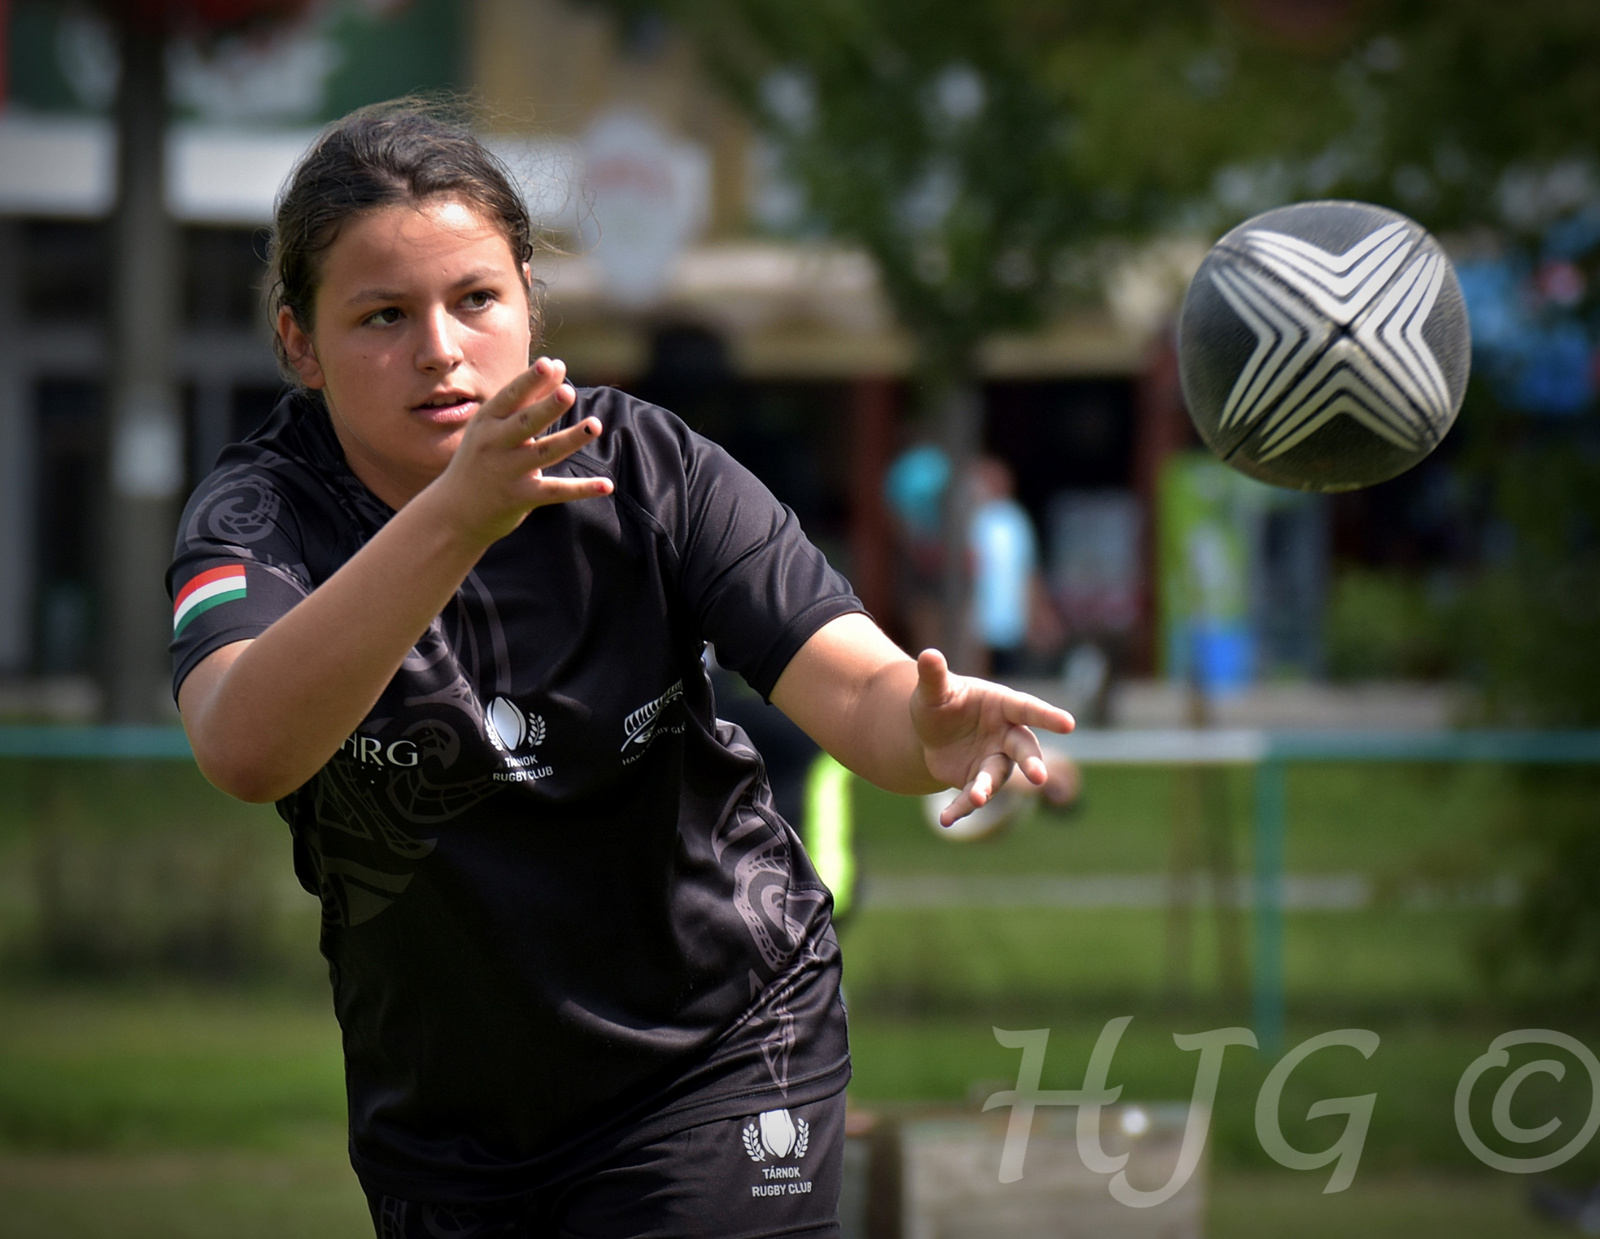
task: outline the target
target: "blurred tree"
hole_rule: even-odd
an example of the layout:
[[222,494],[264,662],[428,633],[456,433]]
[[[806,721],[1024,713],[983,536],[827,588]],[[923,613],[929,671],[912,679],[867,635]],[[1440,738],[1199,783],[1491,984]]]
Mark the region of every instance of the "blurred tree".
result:
[[[985,336],[1034,325],[1065,301],[1098,289],[1096,242],[1177,227],[1210,236],[1244,216],[1296,198],[1348,195],[1395,205],[1436,228],[1502,220],[1507,169],[1564,161],[1583,148],[1600,108],[1600,7],[1582,0],[1533,0],[1511,9],[1492,0],[1132,0],[1115,6],[1081,0],[860,0],[608,0],[625,17],[663,16],[691,34],[711,68],[754,122],[804,200],[797,226],[860,245],[873,255],[895,314],[916,340],[921,394],[953,459],[969,459],[978,440],[977,354]],[[962,631],[961,555],[946,554],[945,644]],[[963,496],[953,487],[945,523],[947,547],[961,545]]]
[[[1537,0],[1513,6],[1482,0],[1395,0],[1373,7],[1374,32],[1353,62],[1372,123],[1363,166],[1347,179],[1354,195],[1388,199],[1430,225],[1474,238],[1459,269],[1473,322],[1475,379],[1461,419],[1461,472],[1484,497],[1487,512],[1482,563],[1455,605],[1458,667],[1484,687],[1487,718],[1522,725],[1600,727],[1600,428],[1595,413],[1600,360],[1600,6],[1580,0]],[[1600,995],[1600,824],[1594,770],[1519,770],[1515,811],[1505,825],[1499,864],[1520,864],[1521,895],[1505,919],[1492,918],[1483,937],[1484,957],[1507,997],[1592,1001]]]
[[1370,151],[1360,182],[1437,228],[1484,222],[1519,227],[1536,223],[1528,210],[1559,211],[1577,206],[1570,177],[1548,186],[1545,202],[1519,201],[1519,175],[1595,158],[1600,98],[1600,7],[1585,0],[1530,0],[1513,6],[1491,0],[1384,0],[1373,5],[1349,72],[1373,124]]
[[[978,349],[992,333],[1035,326],[1055,307],[1093,285],[1091,247],[1100,238],[1164,226],[1206,186],[1219,161],[1310,147],[1338,132],[1348,117],[1313,106],[1314,82],[1226,10],[1162,0],[1118,6],[1026,0],[824,0],[804,6],[777,0],[611,0],[622,15],[662,14],[692,34],[710,67],[754,120],[804,201],[798,226],[860,245],[873,256],[892,309],[916,342],[918,386],[950,458],[967,461],[979,450]],[[966,663],[964,554],[946,553],[945,646],[959,666]],[[965,488],[949,487],[944,522],[946,548],[964,547]],[[1243,65],[1252,85],[1228,91]]]

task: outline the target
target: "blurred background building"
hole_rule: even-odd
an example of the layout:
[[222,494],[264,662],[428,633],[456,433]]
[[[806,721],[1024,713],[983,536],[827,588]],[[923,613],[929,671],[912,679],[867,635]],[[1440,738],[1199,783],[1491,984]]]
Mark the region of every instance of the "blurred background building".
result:
[[[479,102],[483,130],[514,172],[553,244],[538,270],[548,287],[548,350],[565,358],[578,382],[616,384],[669,407],[732,450],[787,502],[897,638],[916,634],[897,567],[905,548],[883,493],[887,467],[908,446],[947,434],[927,411],[927,337],[907,328],[903,296],[865,249],[829,236],[763,121],[707,65],[704,46],[647,5],[546,0],[344,0],[272,6],[291,17],[202,41],[179,34],[166,41],[165,207],[176,226],[175,433],[144,439],[132,458],[113,411],[119,44],[113,6],[15,0],[3,6],[5,80],[0,122],[0,677],[9,714],[160,716],[146,684],[128,701],[107,690],[118,582],[105,530],[118,522],[114,482],[142,459],[146,488],[168,521],[223,445],[258,423],[281,393],[262,309],[265,233],[275,192],[318,125],[358,105],[414,91],[465,93]],[[1057,263],[1056,283],[1076,290],[1025,325],[988,331],[972,345],[976,444],[1008,464],[1039,535],[1042,576],[1061,624],[1033,652],[1033,672],[1054,677],[1071,646],[1094,641],[1119,676],[1190,675],[1184,594],[1158,566],[1163,522],[1195,519],[1159,508],[1164,461],[1194,446],[1175,379],[1170,323],[1183,287],[1219,222],[1312,190],[1270,162],[1226,167],[1207,186],[1212,213],[1157,232],[1129,226],[1127,242],[1080,247],[1082,263]],[[1223,680],[1362,674],[1429,672],[1427,652],[1364,666],[1362,639],[1328,627],[1366,596],[1332,592],[1336,568],[1395,608],[1385,570],[1438,581],[1482,555],[1484,522],[1451,464],[1459,445],[1450,440],[1436,458],[1395,483],[1333,502],[1247,500],[1231,518],[1242,566],[1233,607],[1245,645]],[[947,128],[985,105],[984,81],[957,63],[934,81]],[[1180,88],[1204,100],[1241,68],[1209,51],[1186,63]],[[803,82],[769,72],[758,92],[768,113],[810,115]],[[1492,298],[1516,303],[1519,275],[1491,264],[1469,281],[1476,316]],[[1537,399],[1587,407],[1590,352],[1584,338],[1570,344],[1577,378]],[[907,229],[940,193],[936,175],[907,200]],[[1001,253],[1001,283],[1026,284],[1028,259]],[[1113,225],[1124,209],[1105,190],[1091,200]],[[1496,339],[1522,339],[1502,314]]]
[[[491,135],[559,248],[540,268],[549,289],[549,349],[565,358],[579,383],[616,383],[669,406],[731,449],[788,501],[877,612],[893,622],[891,532],[881,496],[886,464],[912,435],[904,391],[915,362],[864,254],[814,237],[781,237],[794,195],[753,130],[705,80],[686,39],[650,17],[628,20],[556,0],[415,0],[410,4],[349,0],[274,31],[236,37],[204,52],[180,40],[169,48],[168,208],[181,226],[181,316],[173,353],[182,406],[182,490],[204,475],[222,445],[259,423],[281,391],[262,310],[265,233],[275,192],[319,124],[360,104],[414,91],[468,91],[481,98]],[[6,102],[0,118],[0,496],[0,673],[53,682],[40,705],[73,714],[98,711],[96,650],[105,615],[100,529],[109,455],[107,392],[111,215],[115,199],[116,36],[109,22],[88,9],[19,0],[8,10]],[[1072,494],[1088,496],[1103,529],[1092,553],[1054,552],[1051,571],[1098,626],[1124,630],[1145,621],[1137,547],[1136,458],[1156,410],[1141,409],[1138,378],[1159,348],[1154,333],[1181,284],[1176,274],[1164,289],[1134,289],[1129,313],[1093,307],[1033,335],[987,341],[982,361],[989,437],[1018,472],[1021,497],[1046,534],[1073,521]],[[1121,601],[1096,598],[1097,581]]]

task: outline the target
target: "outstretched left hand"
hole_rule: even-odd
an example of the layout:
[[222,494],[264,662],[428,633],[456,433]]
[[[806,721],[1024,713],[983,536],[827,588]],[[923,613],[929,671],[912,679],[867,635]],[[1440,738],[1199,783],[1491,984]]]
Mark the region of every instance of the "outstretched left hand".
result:
[[911,720],[929,773],[960,792],[939,816],[941,825],[948,826],[987,802],[1018,767],[1032,784],[1043,785],[1048,776],[1039,742],[1031,727],[1065,734],[1076,725],[1069,712],[994,682],[952,674],[942,653],[932,649],[923,651],[917,658],[918,682],[911,701]]

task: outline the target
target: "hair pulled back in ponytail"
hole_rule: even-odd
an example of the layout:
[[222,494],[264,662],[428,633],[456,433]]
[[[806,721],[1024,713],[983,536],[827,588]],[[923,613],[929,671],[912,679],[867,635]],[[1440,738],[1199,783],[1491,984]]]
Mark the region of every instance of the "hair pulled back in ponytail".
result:
[[[469,127],[440,104],[408,97],[359,109],[327,127],[299,162],[277,201],[269,252],[268,306],[280,368],[291,382],[299,382],[275,328],[281,309],[287,309],[307,334],[314,326],[314,305],[324,257],[346,222],[365,211],[395,205],[414,205],[445,196],[471,205],[502,230],[519,267],[529,262],[535,251],[535,232],[529,213],[506,168],[473,134]],[[529,282],[530,331],[536,348],[542,333],[542,283]]]

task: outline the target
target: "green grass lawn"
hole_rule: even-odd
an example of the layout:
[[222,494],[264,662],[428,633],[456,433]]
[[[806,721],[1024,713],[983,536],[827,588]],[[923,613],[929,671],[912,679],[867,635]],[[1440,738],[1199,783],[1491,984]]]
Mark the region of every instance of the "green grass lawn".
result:
[[[922,1011],[961,1009],[997,1013],[1073,1009],[1086,1003],[1140,1009],[1165,996],[1169,983],[1166,917],[1160,910],[986,907],[873,909],[869,906],[844,932],[847,994],[861,1007]],[[1470,909],[1383,908],[1358,915],[1336,912],[1296,913],[1285,917],[1286,989],[1292,1006],[1326,1011],[1469,1006],[1480,1000],[1482,983],[1472,955],[1482,914]],[[1221,1000],[1215,919],[1203,912],[1194,915],[1187,995]],[[1250,921],[1240,923],[1247,969]]]
[[0,1153],[0,1206],[8,1239],[285,1239],[371,1239],[372,1229],[363,1197],[345,1156],[342,1124],[324,1124],[306,1131],[292,1147],[267,1150],[225,1148],[134,1153]]
[[243,991],[187,989],[169,985],[158,989],[83,987],[9,990],[0,1009],[0,1141],[14,1148],[47,1151],[201,1149],[218,1146],[269,1149],[294,1145],[303,1129],[337,1126],[344,1120],[343,1078],[337,1026],[328,1000],[271,990]]
[[[344,1160],[338,1134],[331,1131],[291,1152],[241,1155],[230,1151],[183,1154],[0,1156],[0,1208],[5,1209],[7,1239],[284,1239],[370,1239],[372,1230],[361,1195]],[[1324,1197],[1316,1185],[1282,1171],[1275,1174],[1214,1174],[1210,1182],[1205,1235],[1210,1239],[1529,1239],[1566,1233],[1539,1223],[1526,1208],[1520,1184],[1507,1179],[1409,1175],[1361,1178],[1346,1194]]]
[[[1343,1131],[1344,1118],[1306,1119],[1307,1111],[1319,1100],[1376,1094],[1372,1121],[1356,1180],[1445,1172],[1470,1176],[1487,1174],[1461,1141],[1452,1115],[1455,1090],[1462,1073],[1507,1026],[1491,1022],[1373,1022],[1363,1026],[1379,1033],[1380,1045],[1369,1061],[1350,1048],[1325,1048],[1295,1069],[1283,1091],[1279,1117],[1282,1132],[1293,1147],[1312,1152],[1330,1147]],[[993,1093],[1015,1087],[1021,1052],[1000,1046],[991,1023],[977,1017],[901,1017],[857,1013],[852,1017],[853,1098],[866,1107],[930,1100],[979,1104]],[[1179,1050],[1172,1037],[1231,1025],[1226,1019],[1153,1013],[1133,1017],[1118,1047],[1108,1080],[1123,1088],[1123,1102],[1187,1101],[1193,1093],[1198,1053]],[[1210,1152],[1219,1173],[1255,1173],[1275,1170],[1256,1135],[1255,1109],[1260,1087],[1274,1059],[1242,1045],[1226,1050],[1210,1132]],[[1563,1126],[1540,1144],[1518,1150],[1493,1136],[1489,1105],[1503,1073],[1492,1076],[1473,1093],[1473,1125],[1492,1145],[1520,1157],[1560,1148],[1582,1123],[1590,1104],[1589,1083],[1582,1069],[1572,1062],[1561,1082],[1535,1075],[1516,1092],[1514,1116],[1528,1127],[1556,1116]],[[1078,1089],[1106,1017],[1074,1018],[1058,1013],[1054,1019],[998,1024],[1003,1028],[1049,1028],[1043,1088]],[[1568,1177],[1600,1179],[1600,1149],[1594,1143],[1562,1171]],[[1288,1029],[1288,1047],[1341,1025],[1295,1023]],[[1279,1172],[1293,1181],[1315,1181],[1319,1192],[1332,1171]],[[1513,1067],[1550,1053],[1530,1046],[1515,1054]]]
[[[0,994],[0,1211],[7,1239],[141,1239],[145,1236],[292,1236],[321,1239],[369,1234],[364,1206],[344,1154],[338,1041],[326,1004],[293,992],[166,989],[156,992],[11,987]],[[1371,1239],[1469,1239],[1542,1233],[1523,1205],[1523,1183],[1479,1169],[1461,1150],[1448,1118],[1455,1079],[1499,1028],[1414,1022],[1383,1028],[1381,1048],[1369,1063],[1352,1051],[1328,1051],[1297,1070],[1283,1103],[1283,1132],[1297,1148],[1326,1148],[1343,1120],[1303,1120],[1313,1100],[1376,1091],[1380,1100],[1355,1186],[1339,1197],[1322,1195],[1327,1173],[1282,1170],[1263,1158],[1253,1136],[1252,1109],[1265,1064],[1248,1049],[1229,1050],[1213,1122],[1208,1235],[1213,1239],[1361,1236]],[[1018,1053],[1000,1046],[982,1018],[912,1018],[867,1012],[852,1016],[858,1106],[979,1098],[1014,1082]],[[1111,1071],[1129,1101],[1188,1097],[1196,1058],[1175,1048],[1171,1035],[1212,1026],[1204,1019],[1154,1013],[1134,1018]],[[1047,1088],[1076,1086],[1102,1021],[1056,1013],[1044,1081]],[[1553,1112],[1570,1117],[1569,1097],[1531,1090],[1524,1123]],[[1295,1026],[1290,1041],[1323,1029]],[[1591,1159],[1573,1170],[1598,1173]]]
[[[343,1150],[343,1092],[338,1038],[314,946],[314,902],[289,895],[287,832],[269,811],[230,804],[182,766],[117,766],[85,781],[85,768],[59,764],[0,781],[0,1049],[0,1233],[20,1239],[104,1236],[361,1236],[371,1231]],[[1505,770],[1354,766],[1295,767],[1289,780],[1289,872],[1365,876],[1384,898],[1361,912],[1290,912],[1285,937],[1290,1043],[1339,1027],[1372,1028],[1382,1040],[1371,1061],[1350,1050],[1324,1051],[1297,1069],[1283,1097],[1283,1133],[1299,1149],[1327,1148],[1344,1120],[1304,1118],[1314,1101],[1377,1093],[1373,1123],[1354,1188],[1334,1198],[1320,1194],[1329,1171],[1285,1171],[1264,1156],[1254,1132],[1254,1099],[1271,1062],[1251,1049],[1229,1049],[1211,1128],[1209,1239],[1464,1238],[1545,1234],[1524,1207],[1522,1181],[1480,1168],[1455,1135],[1451,1107],[1456,1080],[1496,1034],[1540,1020],[1496,1013],[1474,959],[1489,913],[1469,906],[1407,899],[1420,886],[1481,882],[1510,866],[1495,834],[1518,790]],[[1075,1088],[1106,1019],[1134,1015],[1111,1073],[1127,1100],[1186,1100],[1197,1056],[1176,1049],[1172,1035],[1249,1022],[1248,996],[1224,986],[1213,914],[1196,910],[1179,970],[1162,909],[871,906],[842,931],[856,1075],[852,1094],[860,1106],[967,1101],[1015,1084],[1018,1054],[997,1044],[992,1028],[1051,1028],[1045,1087]],[[930,832],[914,803],[863,790],[858,796],[861,866],[866,877],[1159,874],[1168,866],[1174,810],[1191,786],[1171,770],[1091,770],[1084,810],[1067,820],[1040,813],[1000,839],[958,847]],[[41,862],[60,844],[59,903],[98,935],[98,950],[139,942],[142,964],[114,983],[44,981],[30,951],[39,933]],[[181,953],[183,924],[269,935],[268,947],[239,947],[245,981],[218,987],[156,977],[193,961]],[[1536,1074],[1516,1093],[1515,1118],[1529,1126],[1557,1115],[1569,1134],[1588,1103],[1583,1070],[1570,1062],[1563,1081]],[[1250,781],[1241,771],[1224,777],[1239,871],[1249,872]],[[1600,1179],[1600,1155],[1592,1148],[1563,1173]],[[222,922],[205,920],[206,893],[243,910]],[[1595,1044],[1600,1036],[1550,1015],[1547,1023]],[[1494,1084],[1473,1100],[1484,1131]],[[1240,944],[1248,967],[1249,918]]]
[[[1476,875],[1495,870],[1494,832],[1517,792],[1512,772],[1506,767],[1342,763],[1289,768],[1285,868],[1292,873],[1361,873],[1381,880]],[[1093,767],[1086,770],[1083,809],[1069,818],[1041,812],[1009,834],[974,844],[952,844],[929,829],[913,801],[857,785],[858,852],[865,874],[1151,873],[1167,868],[1175,811],[1193,787],[1186,774],[1163,768]],[[1234,826],[1235,849],[1241,871],[1249,872],[1253,803],[1253,781],[1246,770],[1226,770],[1221,775]]]
[[1570,1233],[1542,1223],[1527,1208],[1521,1184],[1507,1177],[1492,1178],[1403,1175],[1361,1177],[1347,1192],[1333,1196],[1321,1195],[1319,1186],[1281,1170],[1275,1174],[1216,1175],[1212,1184],[1205,1232],[1208,1239],[1534,1239]]

